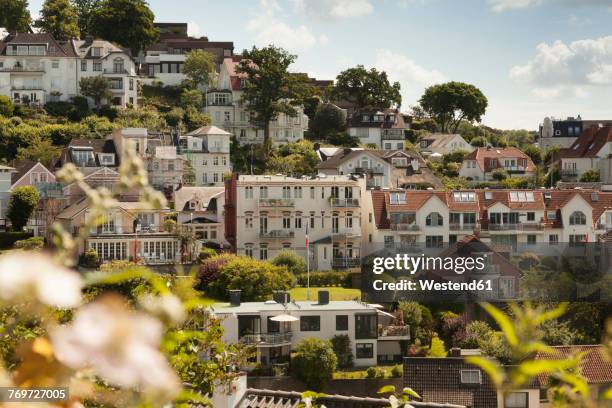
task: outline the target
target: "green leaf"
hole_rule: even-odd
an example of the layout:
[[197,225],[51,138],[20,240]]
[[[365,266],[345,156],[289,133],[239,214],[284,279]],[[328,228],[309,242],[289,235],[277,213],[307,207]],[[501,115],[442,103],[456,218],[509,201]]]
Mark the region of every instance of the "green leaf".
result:
[[508,316],[503,312],[499,309],[492,305],[488,303],[481,303],[482,307],[492,316],[500,327],[506,338],[508,343],[511,347],[516,347],[519,343],[516,331],[514,325]]
[[420,395],[417,393],[412,389],[408,387],[404,387],[406,388],[403,388],[403,394],[406,395],[414,397],[414,398],[421,399]]
[[534,325],[538,325],[546,321],[556,319],[564,314],[567,310],[568,306],[568,302],[564,302],[557,307],[549,311],[543,312],[538,315],[533,321]]
[[590,392],[589,387],[587,381],[583,378],[579,376],[569,373],[560,373],[562,374],[556,375],[560,380],[572,386],[573,387],[573,391],[585,397],[588,397]]
[[377,392],[378,394],[391,393],[395,393],[396,388],[392,385],[388,385],[381,387]]
[[497,387],[501,386],[505,378],[505,374],[501,366],[495,362],[486,358],[477,356],[469,356],[464,359],[468,363],[476,366],[480,368],[485,371],[491,380]]
[[608,400],[612,400],[612,387],[610,387],[602,394],[603,399]]

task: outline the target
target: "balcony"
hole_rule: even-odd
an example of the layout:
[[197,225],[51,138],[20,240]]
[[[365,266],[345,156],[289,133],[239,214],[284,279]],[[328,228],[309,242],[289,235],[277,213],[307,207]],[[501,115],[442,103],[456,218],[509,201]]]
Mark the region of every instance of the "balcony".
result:
[[487,227],[482,229],[487,229],[490,231],[540,231],[544,229],[544,225],[539,223],[527,224],[524,223],[520,224],[493,224],[489,223]]
[[26,72],[44,73],[45,69],[43,64],[38,65],[18,66],[0,68],[0,72],[7,72],[22,73]]
[[290,199],[259,199],[259,206],[262,207],[283,207],[285,208],[294,207],[295,203],[294,200]]
[[330,205],[333,207],[342,207],[346,208],[351,207],[358,207],[360,206],[359,201],[359,199],[353,198],[345,198],[343,199],[332,197],[330,199]]
[[357,268],[361,266],[361,258],[357,257],[334,257],[332,260],[332,268],[337,269]]
[[42,84],[38,84],[36,85],[15,85],[11,86],[11,89],[14,90],[21,90],[40,91],[44,91]]
[[408,325],[399,326],[395,325],[388,326],[379,328],[379,335],[378,333],[379,340],[406,340],[410,339],[410,331]]
[[240,337],[240,342],[248,345],[267,346],[275,346],[286,345],[291,344],[292,336],[292,332],[286,332],[284,333],[268,333],[252,334],[244,335]]
[[391,229],[395,231],[416,232],[420,231],[420,227],[416,224],[410,223],[392,223],[391,225]]
[[[137,227],[135,231],[131,226],[108,226],[105,228],[102,226],[98,226],[94,231],[89,233],[90,236],[94,236],[99,237],[103,236],[126,235],[136,235],[159,234],[169,234],[159,226],[151,224],[153,225],[143,226]],[[74,232],[77,236],[79,232],[79,227],[74,227]]]
[[382,169],[379,169],[371,167],[356,167],[354,171],[354,173],[363,174],[382,174],[384,173]]
[[105,69],[107,68],[103,69],[103,73],[106,74],[124,75],[128,75],[130,73],[125,69]]
[[564,177],[577,177],[578,175],[578,170],[576,169],[561,169],[561,176]]
[[399,132],[394,132],[384,133],[381,135],[381,139],[384,140],[401,140],[401,141],[405,140],[405,137],[403,131]]
[[449,229],[452,231],[472,231],[476,229],[478,225],[472,223],[458,224],[451,223],[450,225],[449,223]]
[[296,233],[292,230],[273,230],[269,231],[261,231],[259,235],[261,237],[259,238],[270,239],[285,239],[294,238],[295,234]]
[[526,169],[526,167],[522,166],[508,166],[503,168],[509,173],[512,174],[516,174],[525,173]]
[[332,230],[332,238],[335,239],[351,239],[360,238],[361,236],[361,231],[357,229],[353,229],[347,228],[345,229],[340,229]]

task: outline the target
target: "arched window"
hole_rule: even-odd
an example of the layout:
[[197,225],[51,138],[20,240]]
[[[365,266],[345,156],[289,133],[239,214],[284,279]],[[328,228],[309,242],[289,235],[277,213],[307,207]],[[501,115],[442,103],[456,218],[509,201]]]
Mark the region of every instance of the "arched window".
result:
[[586,217],[584,213],[580,211],[574,211],[570,216],[570,225],[586,225]]
[[433,226],[435,227],[439,226],[443,226],[443,218],[439,213],[435,212],[429,214],[426,218],[426,225],[429,226]]
[[124,71],[124,60],[121,58],[118,57],[113,60],[113,72],[116,73],[123,73]]

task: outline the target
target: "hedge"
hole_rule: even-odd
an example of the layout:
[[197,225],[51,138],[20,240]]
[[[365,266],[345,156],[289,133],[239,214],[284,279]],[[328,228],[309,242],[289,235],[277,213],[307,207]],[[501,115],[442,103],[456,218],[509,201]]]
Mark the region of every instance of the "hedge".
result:
[[[331,271],[327,272],[310,272],[310,286],[319,287],[329,287],[334,286],[347,287],[351,287],[351,274],[347,272]],[[304,273],[296,275],[298,286],[307,286],[308,278],[308,274]]]
[[9,249],[13,248],[15,242],[18,241],[27,239],[33,237],[32,233],[28,232],[0,232],[0,249]]

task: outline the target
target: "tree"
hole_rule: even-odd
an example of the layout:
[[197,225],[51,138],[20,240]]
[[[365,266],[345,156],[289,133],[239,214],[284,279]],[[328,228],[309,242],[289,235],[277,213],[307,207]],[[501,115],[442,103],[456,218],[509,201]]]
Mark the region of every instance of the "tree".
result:
[[306,272],[307,266],[305,260],[295,252],[290,250],[283,250],[278,253],[276,257],[271,261],[273,265],[280,266],[284,266],[294,275]]
[[316,173],[316,167],[319,162],[318,157],[311,142],[307,140],[301,140],[297,142],[284,144],[277,149],[272,149],[271,153],[265,165],[267,173],[278,174],[278,173],[287,174],[311,175]]
[[59,40],[68,40],[72,38],[79,38],[80,32],[78,22],[78,13],[69,0],[45,0],[41,12],[41,18],[34,24],[45,32],[50,33],[55,38]]
[[184,121],[186,127],[188,131],[192,131],[201,127],[210,125],[211,121],[209,115],[195,108],[191,107],[185,110]]
[[409,325],[411,333],[411,338],[415,338],[416,331],[421,323],[422,317],[422,311],[421,307],[418,302],[410,301],[403,301],[399,303],[399,304],[397,313],[400,319]]
[[307,388],[317,391],[321,388],[324,383],[332,379],[333,374],[336,369],[338,361],[330,341],[316,338],[307,338],[302,340],[297,344],[296,349],[291,362],[291,368],[294,375],[299,379],[304,382]]
[[195,108],[196,110],[200,110],[203,103],[203,99],[202,92],[196,89],[189,89],[185,88],[181,93],[180,98],[181,105],[185,108]]
[[28,0],[0,0],[0,27],[4,27],[8,31],[27,32],[31,22],[31,17],[28,8]]
[[201,85],[206,86],[211,86],[215,76],[216,68],[215,56],[208,52],[201,50],[194,50],[188,53],[187,52],[183,68],[183,74],[185,74],[194,89]]
[[132,55],[135,56],[158,39],[159,31],[154,25],[154,15],[145,0],[104,0],[93,10],[91,18],[91,34],[98,36],[108,41],[115,42],[131,49]]
[[286,267],[277,266],[273,265],[268,262],[256,260],[248,257],[238,257],[235,259],[231,260],[220,267],[218,276],[216,280],[210,283],[209,288],[210,292],[220,298],[227,299],[229,296],[229,290],[237,289],[242,290],[242,299],[245,301],[260,301],[265,300],[272,295],[275,290],[287,290],[294,286],[295,282],[295,278],[290,274]]
[[337,358],[338,362],[338,367],[343,368],[349,368],[353,366],[353,356],[351,342],[349,336],[345,334],[341,335],[335,335],[331,340],[333,350]]
[[470,142],[470,144],[475,147],[483,147],[487,146],[488,142],[488,141],[485,137],[481,136],[473,138]]
[[579,181],[582,182],[599,182],[600,180],[600,171],[597,169],[591,169],[586,171],[580,176]]
[[100,109],[102,99],[111,97],[110,87],[107,79],[100,75],[99,76],[85,77],[81,78],[79,82],[80,92],[85,96],[92,98],[97,108]]
[[39,161],[49,169],[59,157],[61,152],[61,147],[54,145],[51,139],[36,137],[28,147],[20,147],[17,151],[17,159],[20,160]]
[[522,151],[531,158],[534,164],[537,165],[541,164],[543,160],[542,153],[542,151],[537,147],[533,145],[528,145],[524,147],[523,147]]
[[338,132],[328,136],[327,142],[335,146],[350,147],[358,147],[360,143],[360,139],[356,136],[352,136],[347,132]]
[[100,5],[100,0],[71,0],[74,8],[77,15],[77,22],[80,33],[82,39],[87,35],[91,34],[91,27],[92,17],[94,10]]
[[333,90],[333,96],[335,100],[345,100],[353,103],[361,108],[366,107],[387,108],[394,105],[401,106],[400,82],[390,83],[385,71],[378,71],[375,67],[367,71],[363,65],[359,65],[341,72],[337,77],[335,86]]
[[236,69],[237,73],[245,75],[242,99],[246,106],[247,110],[253,114],[252,123],[264,130],[264,158],[267,159],[271,148],[270,133],[270,122],[276,119],[281,113],[294,118],[298,113],[296,106],[300,104],[307,87],[306,82],[308,78],[304,75],[289,74],[288,69],[297,57],[280,48],[272,46],[259,49],[255,46],[250,50],[244,50],[242,59]]
[[480,122],[482,117],[485,113],[488,104],[488,100],[480,90],[473,85],[459,82],[447,82],[449,83],[435,85],[428,87],[419,102],[424,111],[433,118],[434,118],[439,126],[442,133],[455,133],[462,121],[475,122]]
[[335,105],[330,103],[318,105],[314,117],[310,122],[310,129],[314,134],[317,139],[326,139],[331,134],[341,132],[346,129],[346,116],[342,110]]
[[497,168],[491,172],[491,176],[493,180],[500,181],[506,180],[509,176],[508,172],[503,168]]
[[34,210],[38,204],[40,197],[37,189],[32,186],[22,186],[20,187],[16,187],[11,193],[7,213],[7,218],[11,221],[12,227],[14,231],[21,231],[26,225]]
[[7,118],[12,116],[14,111],[14,107],[12,102],[9,97],[8,97],[4,95],[0,95],[0,115],[7,117]]

